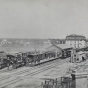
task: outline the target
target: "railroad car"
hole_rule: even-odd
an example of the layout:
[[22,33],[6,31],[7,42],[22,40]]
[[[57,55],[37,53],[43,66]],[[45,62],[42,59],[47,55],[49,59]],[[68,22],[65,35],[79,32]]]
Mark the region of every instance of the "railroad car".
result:
[[17,53],[13,54],[8,54],[7,57],[10,61],[10,65],[14,66],[13,67],[13,68],[17,68],[25,65],[25,63],[22,57],[22,54],[20,53]]
[[71,51],[70,50],[66,50],[61,53],[63,54],[59,54],[57,53],[52,51],[48,51],[41,53],[36,52],[34,53],[30,53],[32,52],[28,53],[28,52],[22,54],[22,57],[26,63],[26,64],[29,63],[33,66],[37,64],[40,64],[44,62],[51,61],[51,58],[53,58],[53,60],[57,58],[58,60],[58,58],[61,59],[65,58],[63,59],[70,57],[71,57]]
[[7,65],[7,61],[6,52],[2,51],[0,51],[0,69],[5,68]]
[[26,59],[30,61],[28,62],[32,64],[30,65],[42,64],[40,63],[46,62],[52,60],[49,58],[53,58],[51,57],[55,58],[56,55],[55,52],[45,52],[41,53],[37,53],[31,54],[28,55],[28,59]]
[[71,51],[69,50],[65,50],[65,53],[64,51],[62,55],[57,53],[53,51],[37,52],[38,51],[34,52],[26,52],[22,53],[22,59],[24,63],[25,61],[25,66],[27,63],[38,64],[39,64],[45,60],[46,61],[48,61],[44,59],[48,59],[50,62],[51,59],[49,58],[56,58],[54,59],[59,58],[60,58],[61,55],[62,58],[66,58],[71,56]]
[[7,65],[7,60],[2,58],[0,58],[0,69],[5,68]]
[[66,58],[71,57],[71,50],[65,50],[67,51],[62,51],[62,53],[60,57],[61,59],[65,59]]
[[0,68],[9,67],[11,64],[13,68],[17,68],[22,66],[26,66],[28,64],[32,64],[33,66],[37,64],[37,65],[42,63],[45,62],[53,60],[51,59],[52,57],[54,61],[54,59],[58,58],[56,59],[61,58],[61,59],[66,58],[71,56],[71,54],[70,52],[72,51],[66,50],[61,52],[63,53],[62,54],[58,54],[58,53],[52,51],[40,52],[22,52],[16,53],[2,54],[5,52],[0,52]]

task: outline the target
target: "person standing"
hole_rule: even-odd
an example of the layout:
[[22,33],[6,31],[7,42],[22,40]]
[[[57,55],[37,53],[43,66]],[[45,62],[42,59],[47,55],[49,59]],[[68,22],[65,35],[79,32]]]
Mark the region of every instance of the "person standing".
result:
[[7,59],[7,67],[9,71],[10,61],[9,56]]

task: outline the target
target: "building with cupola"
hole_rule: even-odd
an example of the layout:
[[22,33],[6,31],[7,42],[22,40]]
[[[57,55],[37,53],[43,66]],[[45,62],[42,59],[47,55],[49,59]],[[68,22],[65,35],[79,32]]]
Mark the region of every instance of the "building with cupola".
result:
[[70,34],[72,35],[67,35],[66,38],[66,44],[67,44],[73,47],[74,48],[81,48],[86,47],[86,37],[82,35]]

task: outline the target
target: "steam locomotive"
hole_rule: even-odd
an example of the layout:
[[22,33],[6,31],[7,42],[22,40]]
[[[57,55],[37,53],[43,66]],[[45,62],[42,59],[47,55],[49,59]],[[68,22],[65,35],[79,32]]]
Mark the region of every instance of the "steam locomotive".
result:
[[[0,69],[11,66],[12,64],[12,67],[16,69],[16,68],[20,67],[25,66],[30,63],[32,66],[36,65],[37,63],[37,65],[43,62],[41,62],[41,61],[48,58],[53,58],[53,60],[57,58],[58,59],[64,59],[71,56],[71,51],[67,50],[66,51],[62,51],[62,54],[57,54],[56,56],[56,52],[51,51],[43,52],[39,53],[41,52],[20,52],[12,54],[8,53],[10,54],[3,52],[5,51],[0,52]],[[51,61],[51,59],[46,60],[49,61]]]

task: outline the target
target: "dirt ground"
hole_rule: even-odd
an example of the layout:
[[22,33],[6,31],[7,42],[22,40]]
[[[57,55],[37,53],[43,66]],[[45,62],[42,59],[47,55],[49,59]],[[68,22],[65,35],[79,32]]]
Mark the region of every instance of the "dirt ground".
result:
[[[69,64],[68,63],[70,62],[66,62],[66,63],[61,64],[57,66],[55,66],[47,70],[33,76],[29,76],[25,77],[21,75],[15,77],[18,77],[16,78],[21,77],[22,80],[20,82],[12,84],[6,87],[7,88],[14,88],[14,86],[17,86],[15,88],[41,88],[41,82],[44,82],[44,78],[58,78],[66,75],[67,73],[65,72],[68,72]],[[11,74],[10,72],[6,72],[8,73],[5,72],[4,74],[1,75]],[[24,69],[22,70],[29,68],[27,67],[23,68],[21,68],[21,70]],[[20,71],[18,69],[16,70],[15,71],[15,72]],[[13,69],[12,73],[14,72],[14,70]]]
[[[67,63],[60,65],[52,68],[46,71],[36,75],[31,78],[30,76],[24,79],[23,83],[15,88],[41,88],[41,82],[43,82],[45,81],[41,79],[46,78],[61,78],[59,77],[69,76],[70,78],[70,74],[68,73],[69,69],[69,66],[73,66],[74,65],[70,63]],[[76,88],[88,88],[87,85],[88,87],[88,82],[87,78],[79,78],[81,79],[76,79]]]

